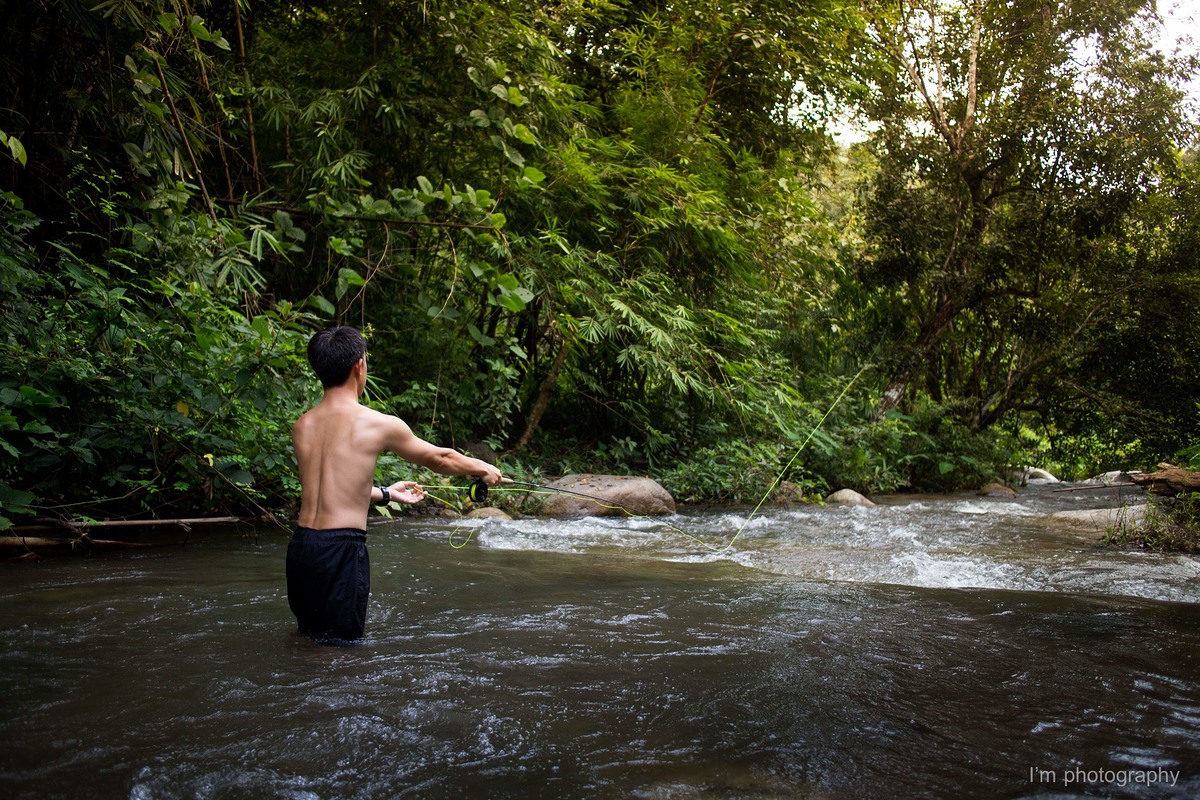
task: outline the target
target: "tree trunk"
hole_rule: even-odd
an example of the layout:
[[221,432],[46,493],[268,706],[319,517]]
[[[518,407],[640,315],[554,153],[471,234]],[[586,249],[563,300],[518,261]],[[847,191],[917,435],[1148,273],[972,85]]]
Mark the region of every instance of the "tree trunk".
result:
[[923,324],[917,339],[898,367],[893,371],[892,376],[876,408],[876,417],[881,419],[890,411],[900,406],[909,386],[921,363],[925,361],[955,318],[967,305],[961,296],[953,299],[943,300],[928,322]]
[[1130,475],[1131,480],[1135,483],[1146,488],[1149,492],[1164,496],[1174,496],[1179,494],[1200,492],[1200,472],[1187,470],[1168,463],[1159,463],[1159,472]]
[[523,431],[510,450],[516,452],[526,446],[538,427],[541,419],[547,408],[556,386],[559,375],[569,353],[569,348],[565,340],[560,340],[560,347],[546,377],[543,381],[529,414]]

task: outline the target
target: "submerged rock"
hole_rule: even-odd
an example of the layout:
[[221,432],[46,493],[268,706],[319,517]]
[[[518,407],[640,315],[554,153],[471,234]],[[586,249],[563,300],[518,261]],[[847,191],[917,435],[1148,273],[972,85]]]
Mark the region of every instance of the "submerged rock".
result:
[[546,485],[548,489],[559,489],[591,496],[596,499],[572,494],[554,492],[545,497],[538,513],[544,516],[566,518],[586,516],[648,516],[674,514],[676,507],[675,501],[668,491],[655,481],[647,477],[583,474],[575,474],[566,476]]
[[844,488],[832,493],[825,498],[826,503],[856,506],[872,507],[876,504],[861,494],[853,490]]
[[1137,527],[1144,520],[1147,510],[1147,504],[1138,504],[1115,508],[1108,508],[1054,512],[1049,515],[1049,519],[1102,530],[1112,529],[1120,525],[1126,525]]
[[510,521],[514,518],[503,510],[493,507],[476,507],[466,514],[466,519],[499,519],[505,521]]
[[1010,487],[996,481],[992,481],[984,485],[977,493],[978,496],[993,497],[1015,498],[1017,495],[1016,491]]

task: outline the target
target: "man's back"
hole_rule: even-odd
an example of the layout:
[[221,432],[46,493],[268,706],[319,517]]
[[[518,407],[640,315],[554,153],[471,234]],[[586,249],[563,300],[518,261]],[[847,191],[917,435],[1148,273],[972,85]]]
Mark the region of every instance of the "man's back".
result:
[[298,522],[300,526],[317,529],[353,528],[365,529],[376,460],[386,447],[387,417],[352,400],[327,396],[319,404],[299,418],[293,427],[292,435],[302,489],[301,506]]

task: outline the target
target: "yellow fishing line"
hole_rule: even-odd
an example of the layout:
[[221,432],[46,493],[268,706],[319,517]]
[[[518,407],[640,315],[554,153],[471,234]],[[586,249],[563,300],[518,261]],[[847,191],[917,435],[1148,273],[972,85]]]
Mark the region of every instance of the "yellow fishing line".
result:
[[[474,534],[474,530],[470,531],[465,540],[460,544],[455,544],[455,536],[460,526],[454,526],[450,532],[448,538],[449,545],[454,549],[462,549],[470,542]],[[424,492],[426,496],[438,501],[450,508],[454,508],[455,504],[448,500],[432,492],[425,490]],[[461,488],[459,487],[448,487],[451,488]]]
[[722,552],[729,549],[745,530],[751,521],[802,452],[833,411],[848,392],[851,387],[868,367],[869,364],[863,366],[850,380],[798,448],[768,488],[745,522],[724,547],[716,552]]

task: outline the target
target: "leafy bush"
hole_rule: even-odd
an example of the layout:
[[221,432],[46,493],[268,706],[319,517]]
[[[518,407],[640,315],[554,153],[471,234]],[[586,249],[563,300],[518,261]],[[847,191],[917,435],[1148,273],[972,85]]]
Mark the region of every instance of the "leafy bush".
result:
[[1105,545],[1128,546],[1163,552],[1200,553],[1200,493],[1191,493],[1172,498],[1150,497],[1145,516],[1137,520],[1120,519],[1105,538]]
[[1001,446],[998,437],[992,432],[974,433],[947,407],[922,399],[910,415],[891,410],[880,420],[874,420],[860,408],[847,408],[815,432],[804,458],[808,468],[833,488],[850,488],[868,494],[893,492],[903,488],[927,491],[949,491],[979,485],[1002,471],[1012,458]]
[[681,503],[756,502],[769,492],[778,489],[778,482],[785,480],[807,492],[823,486],[823,482],[794,465],[784,473],[784,469],[794,452],[786,445],[774,442],[749,443],[738,439],[731,439],[719,445],[700,449],[669,471],[659,476],[659,482]]
[[901,459],[907,466],[907,485],[914,489],[942,491],[979,487],[988,480],[1006,473],[1012,463],[1030,463],[1028,459],[1018,457],[996,430],[975,431],[957,415],[952,407],[922,398],[907,421],[914,433],[905,439],[906,448]]
[[283,301],[271,309],[247,313],[238,294],[178,275],[183,258],[161,242],[141,253],[131,250],[111,251],[94,264],[79,257],[70,240],[52,240],[40,261],[27,238],[40,224],[12,194],[4,196],[4,226],[0,233],[0,274],[4,303],[12,312],[0,319],[0,427],[4,432],[0,461],[0,527],[36,509],[58,514],[128,514],[149,511],[159,514],[174,505],[190,512],[205,508],[256,509],[263,500],[272,506],[297,495],[289,435],[290,423],[309,400],[304,348],[313,318]]

